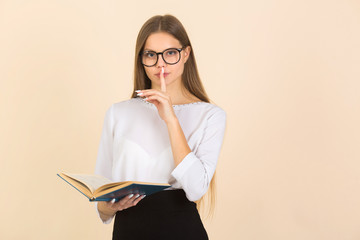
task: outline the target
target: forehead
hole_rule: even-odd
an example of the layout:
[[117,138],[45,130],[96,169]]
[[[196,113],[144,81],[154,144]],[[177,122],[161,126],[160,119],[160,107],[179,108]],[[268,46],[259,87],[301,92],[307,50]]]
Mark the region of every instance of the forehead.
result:
[[154,33],[150,35],[146,41],[144,48],[144,50],[162,51],[168,48],[180,48],[181,46],[180,42],[174,37],[170,34],[163,32],[157,32],[159,33]]

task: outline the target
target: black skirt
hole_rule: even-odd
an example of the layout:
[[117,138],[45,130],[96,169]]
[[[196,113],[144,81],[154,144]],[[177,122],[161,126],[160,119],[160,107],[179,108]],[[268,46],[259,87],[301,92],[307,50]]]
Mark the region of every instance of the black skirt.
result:
[[155,193],[144,198],[135,206],[116,213],[113,231],[113,240],[135,240],[139,239],[174,240],[180,239],[193,240],[204,240],[209,238],[203,225],[196,207],[196,203],[189,201],[186,197],[185,192],[181,189],[176,190],[167,190]]

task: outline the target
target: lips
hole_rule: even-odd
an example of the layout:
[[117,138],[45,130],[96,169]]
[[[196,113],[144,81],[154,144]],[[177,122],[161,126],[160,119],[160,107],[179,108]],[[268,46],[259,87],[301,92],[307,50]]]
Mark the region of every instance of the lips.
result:
[[[170,73],[164,73],[164,78],[166,78],[166,76],[170,75],[168,74]],[[160,77],[160,73],[154,75],[157,76],[159,79]]]

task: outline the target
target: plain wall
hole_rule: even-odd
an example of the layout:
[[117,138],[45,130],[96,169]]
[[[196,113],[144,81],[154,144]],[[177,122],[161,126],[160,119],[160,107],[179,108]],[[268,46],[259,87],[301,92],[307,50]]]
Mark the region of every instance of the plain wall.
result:
[[245,240],[351,240],[360,239],[360,45],[360,2],[347,0],[329,1],[322,0],[288,1],[273,0],[173,1],[126,1],[44,0],[40,1],[0,0],[0,146],[1,160],[0,189],[0,239],[111,239],[112,225],[103,225],[97,216],[94,205],[56,176],[57,172],[93,173],[105,112],[112,103],[128,99],[131,94],[135,43],[137,34],[144,22],[153,15],[170,13],[179,18],[187,30],[192,42],[202,80],[211,99],[228,113],[227,130],[217,170],[217,208],[213,220],[204,220],[210,239]]

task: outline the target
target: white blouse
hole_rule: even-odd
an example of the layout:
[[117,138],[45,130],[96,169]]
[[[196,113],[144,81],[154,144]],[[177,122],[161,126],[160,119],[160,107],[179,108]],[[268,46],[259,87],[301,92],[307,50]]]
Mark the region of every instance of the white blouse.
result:
[[[221,108],[207,102],[198,102],[172,106],[178,119],[189,146],[192,151],[184,158],[180,164],[175,168],[169,136],[166,123],[160,118],[156,106],[138,97],[112,104],[106,113],[98,152],[95,173],[106,177],[116,182],[125,181],[139,181],[159,183],[168,183],[172,185],[172,189],[183,189],[190,201],[197,201],[206,193],[215,170],[224,136],[226,121],[226,114]],[[111,223],[110,219],[103,223]]]

